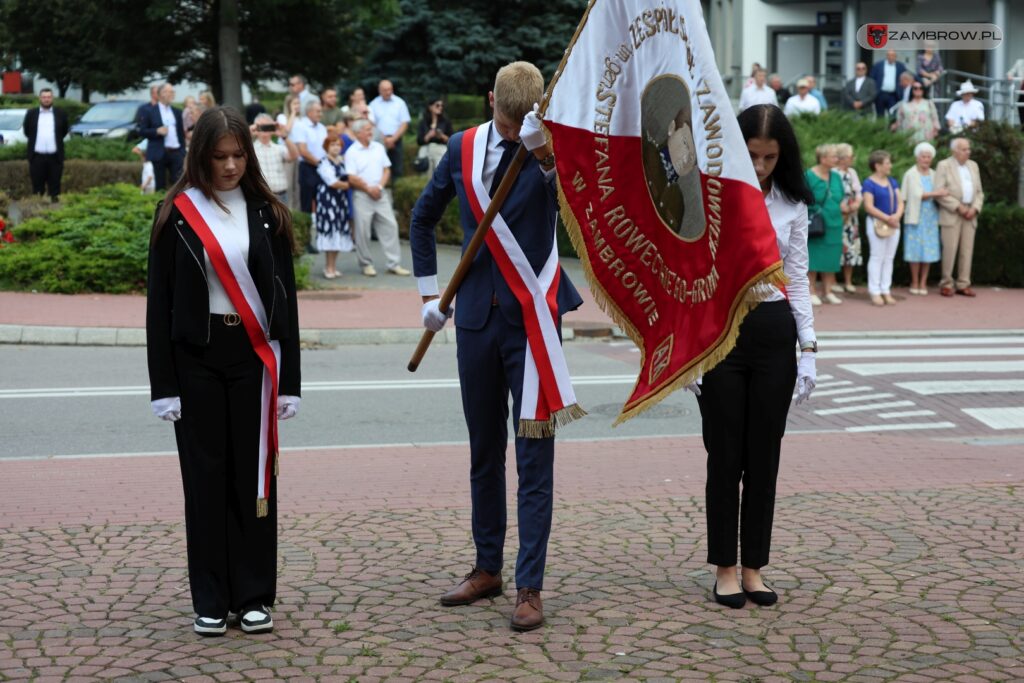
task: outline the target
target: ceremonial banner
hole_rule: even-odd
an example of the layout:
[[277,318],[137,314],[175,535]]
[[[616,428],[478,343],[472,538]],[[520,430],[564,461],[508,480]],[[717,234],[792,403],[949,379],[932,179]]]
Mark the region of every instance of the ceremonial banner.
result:
[[715,63],[698,0],[592,0],[551,86],[545,120],[555,154],[563,216],[597,301],[632,338],[642,352],[641,374],[617,421],[632,417],[708,371],[733,348],[745,313],[785,281],[775,234],[742,136]]

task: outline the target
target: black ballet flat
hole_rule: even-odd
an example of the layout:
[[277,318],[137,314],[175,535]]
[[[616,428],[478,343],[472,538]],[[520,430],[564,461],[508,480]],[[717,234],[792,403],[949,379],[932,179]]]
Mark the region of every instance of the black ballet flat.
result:
[[717,594],[717,580],[713,587],[713,595],[715,602],[733,609],[740,609],[744,607],[746,603],[746,592],[726,595]]
[[757,605],[762,606],[770,606],[775,604],[778,599],[777,593],[770,589],[765,591],[748,591],[740,584],[744,595]]

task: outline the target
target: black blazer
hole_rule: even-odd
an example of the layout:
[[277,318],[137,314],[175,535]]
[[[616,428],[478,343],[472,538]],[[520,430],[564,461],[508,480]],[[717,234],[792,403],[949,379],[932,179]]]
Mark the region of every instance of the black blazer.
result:
[[[173,347],[175,341],[206,347],[210,338],[209,292],[202,241],[175,206],[149,253],[147,315],[147,351],[152,400],[181,395],[175,369]],[[279,370],[279,395],[300,396],[300,366],[298,313],[291,244],[286,235],[277,233],[277,224],[269,205],[260,201],[248,203],[249,248],[248,265],[269,318],[270,338],[281,342],[281,366]]]
[[[36,107],[26,112],[23,124],[24,131],[28,139],[28,159],[31,161],[35,154],[35,146],[37,137],[40,108]],[[63,110],[52,106],[54,117],[55,136],[58,159],[64,161],[64,138],[68,133],[69,127],[67,114]]]
[[[148,140],[146,155],[146,161],[158,161],[164,158],[165,150],[165,137],[157,133],[157,129],[164,125],[158,104],[147,104],[139,107],[137,114],[140,134]],[[181,109],[171,107],[175,121],[177,137],[179,142],[179,148],[183,154],[185,150],[184,131]]]

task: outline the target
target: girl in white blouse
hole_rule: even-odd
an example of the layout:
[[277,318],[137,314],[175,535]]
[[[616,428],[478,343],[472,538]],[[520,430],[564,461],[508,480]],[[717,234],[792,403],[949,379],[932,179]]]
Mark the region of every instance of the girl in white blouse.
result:
[[[778,596],[762,582],[761,569],[768,561],[780,451],[793,387],[797,385],[797,405],[808,398],[815,385],[815,353],[817,349],[807,274],[807,206],[814,200],[805,182],[797,139],[783,112],[774,105],[757,105],[742,112],[738,118],[771,218],[789,284],[752,310],[743,321],[735,349],[703,378],[697,392],[702,418],[703,439],[708,453],[706,504],[708,527],[708,562],[716,566],[715,601],[733,608],[742,608],[748,599],[760,605],[774,605]],[[737,580],[737,526],[740,530],[741,580]],[[799,362],[794,358],[798,339],[801,351]]]

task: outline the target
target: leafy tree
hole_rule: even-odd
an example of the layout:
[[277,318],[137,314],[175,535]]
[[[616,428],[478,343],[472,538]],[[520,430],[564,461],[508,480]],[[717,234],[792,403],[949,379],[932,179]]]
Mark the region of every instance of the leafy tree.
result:
[[586,7],[586,0],[464,0],[456,4],[443,0],[400,0],[401,14],[394,23],[377,31],[373,40],[363,42],[378,45],[359,71],[360,83],[376,85],[376,79],[387,77],[395,83],[397,91],[410,103],[422,102],[441,93],[477,94],[484,98],[491,88],[496,70],[514,60],[527,60],[537,65],[548,80],[553,75]]
[[60,97],[64,96],[72,83],[82,87],[84,101],[88,101],[90,91],[110,93],[141,85],[149,74],[166,66],[176,54],[174,45],[161,39],[170,31],[167,15],[159,6],[133,0],[48,0],[44,8],[33,0],[5,0],[0,11],[0,21],[9,27],[4,49],[17,53],[24,67],[57,84]]

